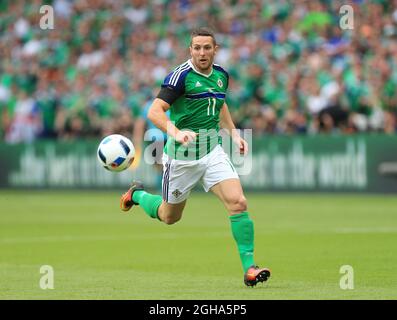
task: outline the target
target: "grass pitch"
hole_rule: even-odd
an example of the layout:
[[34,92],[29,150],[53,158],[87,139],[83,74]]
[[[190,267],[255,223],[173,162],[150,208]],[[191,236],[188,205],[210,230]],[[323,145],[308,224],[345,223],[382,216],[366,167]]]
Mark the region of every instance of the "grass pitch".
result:
[[[147,217],[139,207],[134,207],[132,213],[122,214],[119,209],[119,192],[82,192],[4,191],[0,192],[0,299],[243,299],[397,299],[397,198],[391,196],[353,195],[269,194],[247,194],[250,214],[255,224],[255,255],[257,264],[272,268],[272,276],[266,284],[251,288],[244,287],[241,266],[236,247],[230,231],[229,219],[221,203],[212,195],[193,193],[189,200],[182,220],[176,224],[169,226]],[[354,273],[354,290],[340,289],[340,268],[344,265],[352,265]],[[54,289],[40,289],[41,265],[51,265],[54,271]]]

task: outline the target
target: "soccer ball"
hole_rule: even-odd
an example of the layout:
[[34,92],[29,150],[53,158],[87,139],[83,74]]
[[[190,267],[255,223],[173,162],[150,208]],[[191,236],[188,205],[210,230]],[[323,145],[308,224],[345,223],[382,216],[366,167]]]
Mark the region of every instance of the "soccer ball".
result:
[[97,154],[98,159],[101,165],[106,169],[112,171],[118,172],[122,171],[126,169],[131,165],[134,160],[135,153],[135,149],[133,144],[130,139],[118,134],[113,134],[104,138],[100,143],[98,147]]

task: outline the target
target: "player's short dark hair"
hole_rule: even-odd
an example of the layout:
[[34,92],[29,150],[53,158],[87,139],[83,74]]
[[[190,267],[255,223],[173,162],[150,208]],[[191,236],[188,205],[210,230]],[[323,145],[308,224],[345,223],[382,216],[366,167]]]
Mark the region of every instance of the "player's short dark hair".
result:
[[190,47],[192,44],[192,39],[197,36],[208,36],[212,37],[214,45],[215,46],[216,46],[216,42],[214,33],[210,28],[206,27],[201,27],[194,29],[191,33]]

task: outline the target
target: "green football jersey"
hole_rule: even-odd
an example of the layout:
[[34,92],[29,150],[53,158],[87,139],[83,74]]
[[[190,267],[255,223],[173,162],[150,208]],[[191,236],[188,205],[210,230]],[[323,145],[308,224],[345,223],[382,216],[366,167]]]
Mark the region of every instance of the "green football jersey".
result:
[[228,88],[228,74],[223,68],[218,65],[214,64],[210,74],[206,75],[197,71],[190,60],[174,69],[165,79],[162,86],[170,88],[178,92],[179,97],[171,104],[170,111],[170,119],[179,130],[190,130],[199,133],[196,142],[185,147],[178,143],[173,138],[169,138],[163,151],[172,158],[185,160],[198,159],[209,153],[213,148],[221,142],[218,136],[219,129],[220,111],[225,101],[227,86]]

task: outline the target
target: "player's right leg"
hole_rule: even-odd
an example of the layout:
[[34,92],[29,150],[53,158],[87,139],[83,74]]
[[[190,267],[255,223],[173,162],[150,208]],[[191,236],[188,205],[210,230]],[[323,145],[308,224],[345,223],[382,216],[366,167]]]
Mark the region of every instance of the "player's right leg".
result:
[[121,199],[120,206],[123,211],[127,211],[131,209],[133,205],[140,205],[144,210],[146,214],[152,218],[156,218],[161,221],[167,224],[173,224],[180,220],[182,216],[183,210],[186,204],[186,199],[179,203],[168,203],[163,200],[161,196],[148,193],[145,191],[142,183],[134,181],[128,191],[122,195]]
[[173,224],[177,222],[181,219],[184,208],[187,200],[185,200],[180,203],[173,204],[163,201],[158,210],[158,219],[162,221],[167,224]]
[[128,191],[124,193],[121,197],[120,202],[120,206],[121,210],[126,211],[130,210],[134,205],[140,205],[144,210],[147,215],[153,218],[158,218],[158,210],[162,203],[162,197],[158,195],[151,194],[144,191],[144,187],[142,183],[137,181],[134,181]]
[[135,181],[129,190],[121,197],[121,209],[126,212],[134,205],[138,205],[142,207],[147,215],[160,220],[167,224],[172,224],[180,220],[190,192],[200,179],[206,167],[199,164],[201,162],[193,160],[188,162],[171,159],[164,153],[163,160],[162,196],[150,194],[143,190],[143,185]]

